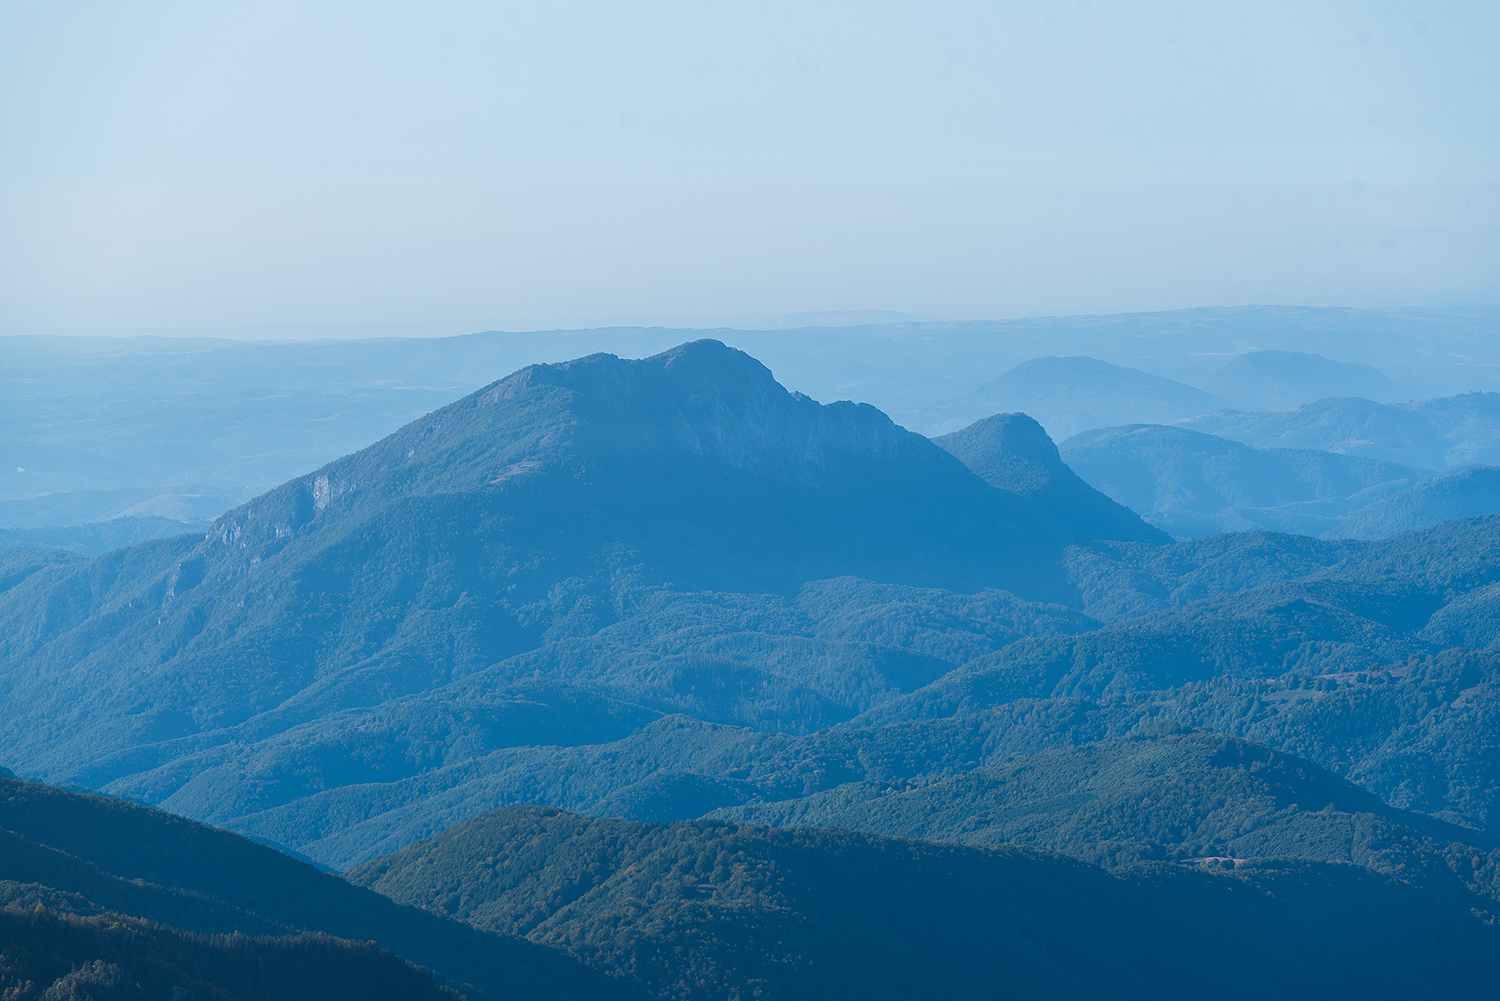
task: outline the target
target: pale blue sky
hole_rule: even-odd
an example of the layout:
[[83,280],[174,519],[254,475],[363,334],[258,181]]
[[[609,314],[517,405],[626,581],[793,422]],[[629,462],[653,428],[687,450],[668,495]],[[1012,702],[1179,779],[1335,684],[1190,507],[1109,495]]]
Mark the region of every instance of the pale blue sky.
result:
[[278,3],[81,3],[12,1],[0,7],[0,329],[157,328],[307,328],[390,324],[435,333],[544,320],[735,324],[802,310],[886,309],[953,318],[1135,310],[1252,302],[1379,304],[1500,300],[1500,8],[1492,2],[952,3]]

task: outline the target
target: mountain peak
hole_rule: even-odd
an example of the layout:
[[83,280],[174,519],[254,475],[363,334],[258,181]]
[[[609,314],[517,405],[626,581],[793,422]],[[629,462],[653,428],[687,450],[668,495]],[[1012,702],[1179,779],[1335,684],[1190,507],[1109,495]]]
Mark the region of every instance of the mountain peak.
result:
[[[209,535],[210,545],[237,551],[244,568],[333,523],[355,524],[396,506],[453,505],[454,511],[512,511],[504,539],[515,539],[520,524],[566,524],[569,538],[588,532],[615,533],[599,546],[629,539],[631,551],[662,553],[672,579],[711,580],[774,590],[842,572],[916,583],[964,580],[977,586],[1031,587],[1030,573],[982,565],[978,552],[1047,549],[1076,538],[1070,525],[1013,491],[995,491],[947,451],[901,427],[874,406],[843,401],[825,405],[781,386],[762,363],[720,342],[703,339],[636,361],[601,353],[565,363],[531,365],[415,422],[378,443],[278,488],[223,516]],[[784,548],[793,535],[806,538],[774,560],[746,540],[763,535],[766,546]],[[725,546],[749,549],[729,562],[709,554]]]
[[1072,475],[1061,458],[1055,444],[1040,424],[1024,413],[1001,413],[981,420],[962,430],[933,439],[934,443],[953,454],[978,475],[995,486],[1025,495],[1031,495],[1048,487],[1057,477]]
[[1065,520],[1083,538],[1165,543],[1170,537],[1145,523],[1136,513],[1105,496],[1078,477],[1061,459],[1058,449],[1041,425],[1024,413],[1002,413],[983,419],[960,431],[932,439],[933,443],[952,454],[983,480],[997,487],[1040,502],[1055,516]]
[[809,483],[853,457],[917,457],[929,448],[924,439],[899,427],[875,407],[843,401],[825,405],[780,386],[769,369],[746,353],[706,338],[684,344],[645,359],[625,360],[609,354],[597,354],[569,362],[533,365],[475,394],[475,406],[484,407],[556,387],[568,393],[567,408],[583,419],[575,433],[580,458],[607,463],[659,460],[674,452],[714,460],[727,466]]
[[685,343],[645,359],[631,360],[601,352],[565,362],[532,364],[476,393],[478,405],[490,405],[513,397],[531,386],[554,385],[595,398],[626,397],[665,392],[674,396],[684,391],[701,393],[706,389],[721,399],[748,399],[786,393],[769,369],[754,358],[715,339],[703,339]]

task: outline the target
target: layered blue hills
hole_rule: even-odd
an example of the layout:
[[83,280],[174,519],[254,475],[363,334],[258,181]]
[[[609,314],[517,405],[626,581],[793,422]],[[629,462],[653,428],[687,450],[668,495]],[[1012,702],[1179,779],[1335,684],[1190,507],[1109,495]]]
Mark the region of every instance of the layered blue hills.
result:
[[1179,511],[1201,500],[1221,515],[1250,481],[1278,505],[1333,504],[1425,474],[1383,459],[1208,441],[1219,464],[1201,459],[1203,435],[1176,426],[1112,429],[1059,449],[1031,416],[998,413],[934,441],[902,429],[873,407],[788,393],[759,361],[711,340],[636,361],[601,355],[526,368],[226,513],[205,530],[93,555],[28,545],[0,552],[0,880],[0,961],[41,991],[175,990],[216,997],[454,996],[865,997],[1158,996],[1164,966],[1183,996],[1360,997],[1395,984],[1403,996],[1484,997],[1493,992],[1494,920],[1500,898],[1500,516],[1447,519],[1377,540],[1238,530],[1178,541],[1091,485],[1093,446],[1178,475]]
[[[863,404],[821,404],[783,389],[760,363],[717,342],[699,341],[638,362],[605,355],[526,369],[414,422],[383,441],[269,492],[220,517],[208,534],[148,542],[87,560],[50,550],[9,550],[0,602],[0,690],[14,711],[0,724],[0,756],[18,770],[103,788],[128,780],[141,798],[161,803],[233,748],[381,705],[387,719],[410,718],[406,700],[434,693],[464,722],[457,743],[473,751],[538,733],[608,734],[641,709],[608,709],[614,702],[762,727],[802,729],[839,721],[941,675],[975,652],[1039,630],[1089,628],[1060,562],[1066,546],[1094,538],[1159,539],[1160,535],[1075,480],[1059,484],[1060,494],[1106,505],[1098,519],[986,482],[950,454]],[[834,584],[809,597],[808,583],[838,578],[967,595],[980,645],[927,640],[916,622],[946,601],[939,592],[904,606],[912,625],[885,637],[856,624],[870,608],[901,602],[896,593]],[[542,710],[528,708],[537,678],[585,688],[586,697],[553,693]],[[403,750],[389,767],[402,774],[439,763],[443,753]],[[348,766],[345,781],[380,775],[384,766]]]

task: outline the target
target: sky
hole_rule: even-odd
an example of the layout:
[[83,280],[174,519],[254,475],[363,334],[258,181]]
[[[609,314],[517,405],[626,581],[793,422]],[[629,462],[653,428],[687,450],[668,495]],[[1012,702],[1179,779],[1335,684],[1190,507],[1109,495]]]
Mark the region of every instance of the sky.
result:
[[801,311],[880,310],[954,319],[1113,312],[1256,303],[1368,306],[1500,302],[1500,4],[1475,0],[1380,2],[900,2],[474,3],[107,2],[9,0],[0,6],[0,331],[327,332],[459,333],[478,329],[610,324],[751,325]]

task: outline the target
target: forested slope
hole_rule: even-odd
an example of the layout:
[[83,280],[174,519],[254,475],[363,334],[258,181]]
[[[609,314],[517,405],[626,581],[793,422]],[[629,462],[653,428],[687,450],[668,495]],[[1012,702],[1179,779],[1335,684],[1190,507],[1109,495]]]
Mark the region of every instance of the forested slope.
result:
[[313,933],[273,936],[195,935],[115,913],[82,916],[36,907],[26,910],[9,906],[0,911],[0,987],[7,1001],[82,999],[89,1001],[155,1001],[188,997],[205,1001],[318,1001],[325,999],[384,1001],[458,1001],[463,995],[433,983],[430,976],[370,942],[353,942]]
[[[180,974],[189,990],[197,979],[238,997],[311,996],[312,985],[321,984],[335,997],[360,998],[361,985],[386,982],[391,997],[437,995],[429,978],[404,962],[419,962],[471,997],[576,998],[610,996],[615,985],[553,952],[513,938],[485,934],[369,893],[261,844],[166,813],[110,799],[0,777],[0,904],[48,912],[31,920],[9,915],[4,946],[16,978],[37,980],[63,961],[80,964],[101,960],[150,978]],[[303,988],[278,996],[301,963],[325,970]],[[266,966],[266,980],[257,982],[246,966]],[[347,986],[336,975],[346,967]]]
[[1492,835],[1389,807],[1373,794],[1306,761],[1250,742],[1203,731],[1070,746],[1004,759],[957,774],[847,783],[804,798],[718,811],[722,819],[782,826],[834,826],[894,836],[986,845],[1013,843],[1043,847],[1110,867],[1143,860],[1188,860],[1205,857],[1287,857],[1357,864],[1416,883],[1467,906],[1500,911],[1500,844]]
[[1317,536],[1329,531],[1351,514],[1424,480],[1431,472],[1387,461],[1309,449],[1259,448],[1181,427],[1153,425],[1130,425],[1080,433],[1058,446],[1067,463],[1087,482],[1176,537],[1198,537],[1226,532],[1269,530]]
[[1383,538],[1403,532],[1425,529],[1450,520],[1490,516],[1500,512],[1500,467],[1480,466],[1428,480],[1364,508],[1327,533],[1331,538]]
[[1145,863],[1111,873],[1063,856],[1020,848],[983,849],[812,829],[785,831],[705,820],[654,825],[603,820],[530,807],[497,810],[350,873],[355,882],[484,928],[512,932],[565,948],[596,967],[627,978],[661,997],[982,998],[1141,998],[1203,996],[1226,998],[1488,997],[1500,967],[1500,931],[1455,903],[1359,867],[1303,862],[1207,863],[1196,868]]
[[[999,586],[1033,601],[1071,594],[1057,562],[1066,544],[1095,536],[1097,526],[1067,522],[1044,505],[985,483],[947,453],[865,405],[822,405],[787,392],[755,361],[716,342],[699,342],[638,363],[600,356],[558,366],[535,366],[410,425],[381,443],[268,493],[220,518],[208,539],[166,539],[71,563],[41,554],[14,557],[0,604],[0,694],[19,711],[0,723],[0,751],[12,766],[99,785],[205,748],[261,737],[343,710],[433,690],[529,652],[585,638],[626,619],[655,591],[794,594],[807,581],[852,574],[888,583],[970,592]],[[677,672],[618,680],[514,659],[497,681],[551,672],[666,709],[688,708],[724,720],[759,721],[764,688],[807,688],[802,679],[742,662],[713,686]],[[898,676],[871,681],[880,694],[914,687]],[[813,726],[865,708],[846,699]],[[814,708],[832,693],[815,689],[790,696]]]

